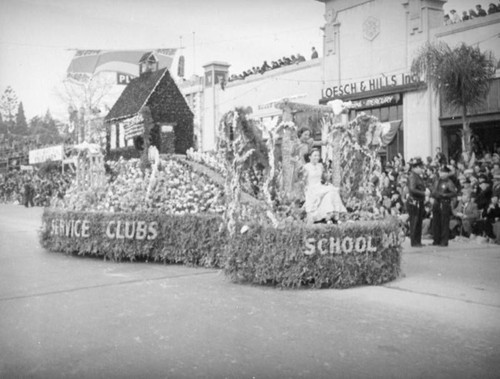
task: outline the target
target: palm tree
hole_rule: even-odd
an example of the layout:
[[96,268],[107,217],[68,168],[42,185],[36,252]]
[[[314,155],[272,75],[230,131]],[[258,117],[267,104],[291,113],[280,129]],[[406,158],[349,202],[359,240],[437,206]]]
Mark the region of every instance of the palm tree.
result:
[[425,44],[418,52],[412,63],[411,70],[413,74],[424,77],[435,93],[440,95],[444,103],[454,110],[460,111],[463,125],[462,136],[462,152],[466,155],[464,160],[469,161],[471,155],[471,136],[470,121],[467,114],[484,101],[489,90],[490,81],[494,75],[496,67],[494,58],[490,52],[481,52],[479,48],[467,45],[463,43],[453,49],[443,41]]

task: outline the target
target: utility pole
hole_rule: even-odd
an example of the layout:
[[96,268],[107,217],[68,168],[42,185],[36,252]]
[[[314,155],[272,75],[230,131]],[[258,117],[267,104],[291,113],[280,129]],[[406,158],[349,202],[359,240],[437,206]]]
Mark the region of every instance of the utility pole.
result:
[[195,74],[196,70],[196,58],[195,41],[195,32],[193,31],[193,63],[193,75]]

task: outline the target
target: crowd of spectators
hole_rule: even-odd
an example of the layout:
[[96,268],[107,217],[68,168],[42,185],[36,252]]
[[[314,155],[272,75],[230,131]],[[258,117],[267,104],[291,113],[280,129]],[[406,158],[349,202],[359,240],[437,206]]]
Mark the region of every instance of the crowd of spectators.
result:
[[458,14],[455,9],[450,10],[450,13],[444,15],[444,25],[448,25],[457,23],[477,18],[500,12],[500,4],[496,5],[494,3],[490,3],[487,10],[483,9],[481,5],[477,4],[474,9],[470,9],[469,11],[463,11],[461,16]]
[[25,171],[15,170],[0,174],[0,203],[7,203],[22,204],[26,206],[49,206],[50,202],[53,197],[63,198],[66,191],[74,177],[73,171],[67,171],[62,173],[60,169],[55,169],[32,171]]
[[[280,68],[286,66],[297,64],[306,61],[305,57],[299,53],[296,55],[292,55],[288,57],[285,56],[276,60],[270,62],[264,61],[261,66],[255,66],[250,69],[246,70],[239,74],[233,74],[229,76],[228,81],[244,80],[248,76],[259,74],[264,74],[265,72]],[[318,54],[315,48],[313,46],[311,55],[311,59],[315,59],[318,58]]]
[[[451,178],[458,190],[458,196],[452,200],[452,217],[450,223],[450,238],[460,237],[500,243],[500,148],[493,154],[486,154],[480,159],[475,159],[469,169],[463,162],[447,159],[438,147],[434,157],[427,157],[424,161],[425,165],[423,177],[427,188],[432,189],[434,182],[439,178],[439,169],[443,166],[449,166]],[[384,165],[383,171],[376,178],[381,189],[381,200],[372,212],[378,216],[383,217],[391,215],[399,218],[404,228],[409,232],[409,217],[407,207],[407,202],[409,194],[408,183],[410,172],[410,166],[400,154]],[[222,166],[215,155],[190,151],[187,158],[209,166],[217,172],[222,172]],[[430,193],[425,200],[425,213],[422,233],[424,238],[431,239],[432,235],[432,212],[434,201]]]
[[[452,160],[448,161],[441,151],[437,150],[434,158],[428,157],[425,162],[425,168],[423,176],[427,188],[432,189],[433,183],[437,179],[439,168],[445,165],[450,169],[450,178],[458,189],[458,196],[451,201],[452,216],[450,223],[450,238],[459,237],[500,243],[500,207],[498,202],[500,195],[500,150],[492,154],[486,154],[480,159],[474,161],[472,165],[466,167],[464,163]],[[381,176],[382,183],[382,203],[377,211],[383,214],[389,214],[399,217],[403,224],[408,227],[408,214],[406,208],[406,201],[408,197],[408,179],[410,168],[401,156],[397,156],[392,161],[387,163]],[[434,199],[428,194],[425,201],[425,211],[422,234],[424,238],[432,238],[432,211]]]
[[39,142],[37,136],[24,136],[8,137],[4,135],[0,135],[0,161],[15,157],[27,157],[30,150],[37,149],[43,147],[43,144]]

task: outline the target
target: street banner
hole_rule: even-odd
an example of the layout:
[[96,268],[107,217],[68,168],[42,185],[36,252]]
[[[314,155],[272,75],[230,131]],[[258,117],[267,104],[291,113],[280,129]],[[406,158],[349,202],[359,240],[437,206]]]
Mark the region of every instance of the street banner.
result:
[[29,151],[29,164],[33,164],[42,163],[49,160],[54,161],[61,161],[64,157],[64,149],[63,145],[54,146],[40,149],[38,149]]
[[145,53],[153,53],[158,60],[158,69],[166,68],[170,70],[177,51],[177,49],[173,48],[171,49],[135,50],[77,50],[67,70],[67,75],[78,80],[79,76],[92,75],[103,71],[120,73],[123,75],[129,75],[134,77],[139,75],[139,62]]

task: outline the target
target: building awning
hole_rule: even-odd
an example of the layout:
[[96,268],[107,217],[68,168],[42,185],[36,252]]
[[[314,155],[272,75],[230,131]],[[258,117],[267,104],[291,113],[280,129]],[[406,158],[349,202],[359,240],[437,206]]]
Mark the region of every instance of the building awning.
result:
[[[500,122],[500,112],[496,112],[492,113],[486,113],[466,116],[471,124],[476,124],[492,122]],[[462,117],[442,117],[439,119],[441,127],[462,126]]]

